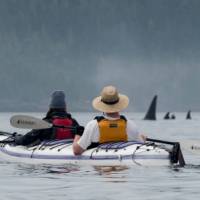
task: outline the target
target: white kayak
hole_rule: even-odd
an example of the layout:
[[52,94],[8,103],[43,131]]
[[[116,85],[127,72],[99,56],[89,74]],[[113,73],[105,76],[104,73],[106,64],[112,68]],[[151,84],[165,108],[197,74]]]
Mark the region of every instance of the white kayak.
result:
[[4,135],[0,135],[0,159],[2,159],[11,162],[20,162],[34,164],[70,164],[102,166],[128,166],[132,165],[153,166],[168,166],[173,164],[171,159],[172,155],[171,150],[167,145],[159,145],[152,142],[147,143],[133,142],[135,141],[128,142],[124,142],[108,143],[100,145],[98,147],[90,149],[86,151],[80,156],[74,156],[72,149],[72,142],[68,140],[45,141],[38,145],[30,147],[15,145],[12,143],[6,143],[2,140],[7,140],[8,136]]

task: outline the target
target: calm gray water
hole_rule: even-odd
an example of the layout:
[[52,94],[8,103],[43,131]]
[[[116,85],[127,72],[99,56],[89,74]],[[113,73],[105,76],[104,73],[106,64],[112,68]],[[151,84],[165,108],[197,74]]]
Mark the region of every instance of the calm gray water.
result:
[[[184,200],[188,199],[193,200],[199,198],[200,172],[200,157],[197,155],[193,155],[189,152],[183,151],[187,164],[185,168],[161,167],[143,167],[139,166],[122,169],[97,168],[85,166],[55,166],[33,165],[29,165],[21,163],[8,163],[0,159],[0,189],[1,199],[6,200],[28,200],[38,199],[53,200],[59,200],[63,199],[68,200],[85,200],[102,199],[106,200],[127,199],[143,199],[147,200],[166,199],[179,199]],[[141,120],[145,115],[142,113],[128,113],[129,118],[134,119],[141,131],[153,138],[170,140],[175,141],[183,139],[200,139],[200,113],[192,113],[193,120],[185,120],[185,113],[176,113],[177,120],[167,121],[162,119],[163,113],[158,114],[158,120],[154,122]],[[9,125],[9,118],[15,113],[1,113],[0,117],[1,125],[1,130],[6,131],[17,131]],[[96,114],[93,113],[72,113],[83,125]],[[29,113],[29,115],[41,117],[42,113]]]

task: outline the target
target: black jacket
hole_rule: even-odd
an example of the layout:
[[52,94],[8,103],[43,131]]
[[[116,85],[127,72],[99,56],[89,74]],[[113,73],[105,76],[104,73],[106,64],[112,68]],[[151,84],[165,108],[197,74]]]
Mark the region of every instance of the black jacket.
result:
[[[32,130],[25,135],[24,136],[18,135],[15,136],[15,144],[20,145],[31,145],[38,144],[45,140],[51,140],[55,139],[55,131],[53,130],[53,126],[52,128],[35,130]],[[53,118],[55,117],[59,117],[72,119],[72,126],[76,128],[73,132],[74,135],[82,135],[83,131],[84,131],[84,127],[80,126],[76,120],[71,117],[71,114],[68,113],[63,111],[62,112],[58,111],[60,112],[53,112],[49,114],[44,118],[42,119],[50,123],[52,123]]]

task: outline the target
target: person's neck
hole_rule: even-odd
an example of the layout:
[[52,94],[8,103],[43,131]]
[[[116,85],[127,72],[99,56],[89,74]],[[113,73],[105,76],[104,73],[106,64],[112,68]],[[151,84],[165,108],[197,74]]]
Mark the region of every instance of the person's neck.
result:
[[105,112],[106,116],[113,118],[119,118],[120,116],[119,112],[114,112],[116,113],[106,113]]

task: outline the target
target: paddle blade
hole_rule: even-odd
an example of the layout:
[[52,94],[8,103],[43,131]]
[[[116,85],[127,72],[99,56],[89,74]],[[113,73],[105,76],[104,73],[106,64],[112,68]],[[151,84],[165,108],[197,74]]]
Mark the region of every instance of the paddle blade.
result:
[[52,126],[51,124],[45,121],[34,117],[23,115],[16,115],[10,118],[10,123],[13,127],[25,129],[42,129],[51,128]]

